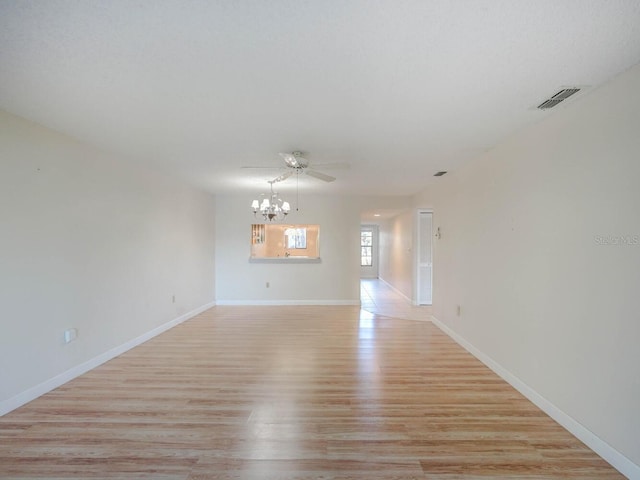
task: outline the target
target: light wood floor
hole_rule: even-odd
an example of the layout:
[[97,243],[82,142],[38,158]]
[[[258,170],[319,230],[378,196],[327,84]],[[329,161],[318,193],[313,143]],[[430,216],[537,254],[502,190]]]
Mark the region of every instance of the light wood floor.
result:
[[397,318],[417,320],[431,320],[432,310],[431,306],[414,306],[409,299],[403,296],[386,283],[378,279],[361,279],[361,308],[369,312],[381,315]]
[[354,307],[216,307],[21,408],[0,418],[0,478],[212,479],[415,479],[532,478],[595,479],[624,478],[430,323],[375,316]]

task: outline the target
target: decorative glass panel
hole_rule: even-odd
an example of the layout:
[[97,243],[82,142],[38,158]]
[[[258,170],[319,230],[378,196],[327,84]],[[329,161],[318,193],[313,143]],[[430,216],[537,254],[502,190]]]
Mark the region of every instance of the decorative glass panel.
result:
[[372,248],[373,232],[369,231],[361,231],[361,266],[372,266]]

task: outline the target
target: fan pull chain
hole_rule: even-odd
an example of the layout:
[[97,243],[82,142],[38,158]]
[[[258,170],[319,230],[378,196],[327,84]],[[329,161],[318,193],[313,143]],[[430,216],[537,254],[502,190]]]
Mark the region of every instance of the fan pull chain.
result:
[[298,213],[299,209],[299,171],[296,170],[296,210]]

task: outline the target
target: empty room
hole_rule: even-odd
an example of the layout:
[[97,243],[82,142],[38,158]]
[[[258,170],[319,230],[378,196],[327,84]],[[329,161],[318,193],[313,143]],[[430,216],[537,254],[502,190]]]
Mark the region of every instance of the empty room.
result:
[[640,317],[637,299],[640,282],[640,3],[635,0],[269,0],[85,0],[0,0],[0,479],[222,479],[640,479]]

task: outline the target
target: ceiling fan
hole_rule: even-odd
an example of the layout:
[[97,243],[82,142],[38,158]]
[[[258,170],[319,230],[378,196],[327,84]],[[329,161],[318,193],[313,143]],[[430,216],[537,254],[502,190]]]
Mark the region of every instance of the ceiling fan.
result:
[[[281,182],[295,174],[299,175],[304,174],[326,182],[334,182],[336,178],[327,174],[318,171],[314,169],[306,158],[304,158],[302,152],[298,151],[294,151],[290,153],[279,153],[285,164],[281,167],[274,168],[283,168],[287,170],[282,174],[270,181],[274,183]],[[313,166],[329,168],[348,168],[348,164],[344,163],[332,163],[330,164],[318,164]],[[255,166],[245,166],[244,168],[273,168],[275,167]]]

